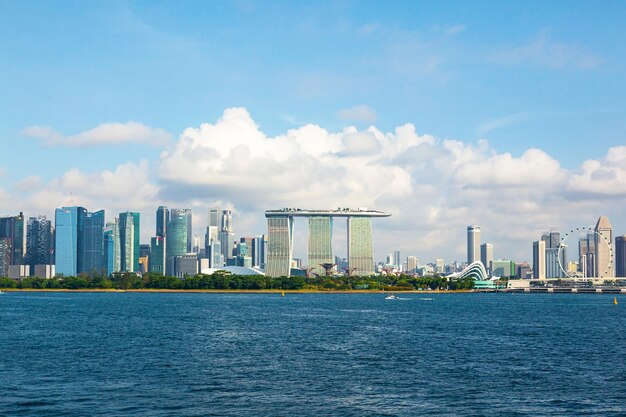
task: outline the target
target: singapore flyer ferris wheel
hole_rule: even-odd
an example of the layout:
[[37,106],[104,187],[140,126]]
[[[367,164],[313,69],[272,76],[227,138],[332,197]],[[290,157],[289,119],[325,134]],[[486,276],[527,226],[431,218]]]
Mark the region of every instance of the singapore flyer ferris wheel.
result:
[[[563,236],[559,245],[557,260],[559,268],[565,277],[570,278],[591,278],[595,277],[599,278],[610,277],[613,269],[613,248],[610,237],[605,236],[602,232],[588,227],[580,227],[572,229]],[[594,247],[594,251],[589,253],[593,256],[589,257],[585,255],[583,259],[583,254],[579,254],[581,259],[588,260],[592,265],[579,265],[580,271],[570,271],[564,263],[565,258],[564,253],[567,247],[568,238],[576,235],[576,244],[579,244],[581,234],[584,234],[588,241],[591,236]],[[608,254],[607,259],[602,259],[598,255],[600,246],[602,251],[606,250]],[[589,277],[588,271],[593,271]]]

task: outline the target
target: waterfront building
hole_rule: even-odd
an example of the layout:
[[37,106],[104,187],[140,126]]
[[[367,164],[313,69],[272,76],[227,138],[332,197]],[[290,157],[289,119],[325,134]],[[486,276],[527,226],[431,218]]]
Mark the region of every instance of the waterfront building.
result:
[[492,267],[491,263],[493,260],[493,244],[489,243],[485,243],[480,246],[481,261],[487,272],[490,273],[492,272]]
[[218,233],[218,239],[220,242],[222,253],[225,262],[226,262],[233,257],[234,230],[233,225],[232,210],[222,210],[220,221],[220,229]]
[[188,254],[187,253],[188,243],[189,225],[191,213],[191,209],[170,209],[170,220],[167,226],[166,249],[166,271],[167,275],[174,275],[175,270],[174,257]]
[[149,260],[149,266],[148,268],[149,272],[165,275],[166,271],[166,237],[157,236],[151,238],[151,244]]
[[626,277],[626,235],[615,237],[615,267],[616,277]]
[[475,262],[480,260],[481,231],[480,226],[475,225],[467,226],[467,264],[469,265]]
[[198,261],[197,254],[190,253],[183,255],[176,255],[174,258],[174,276],[181,278],[188,276],[192,277],[198,274]]
[[546,279],[546,245],[544,240],[541,240],[533,242],[533,278],[538,279]]
[[592,277],[596,276],[595,264],[596,254],[596,234],[593,232],[588,232],[583,236],[579,238],[579,270],[583,277]]
[[116,217],[113,221],[107,222],[104,232],[103,252],[103,262],[106,275],[108,276],[121,271],[121,253],[119,227],[118,219]]
[[312,268],[311,273],[323,275],[326,272],[322,265],[326,263],[333,263],[332,242],[332,218],[323,216],[313,216],[308,218],[309,224],[308,247],[308,267]]
[[51,221],[44,216],[28,218],[27,227],[27,231],[25,263],[29,265],[30,273],[35,274],[35,265],[50,265],[54,264],[54,229]]
[[[140,213],[136,212],[124,212],[119,214],[120,243],[121,245],[121,271],[126,272],[138,272],[140,269],[139,263],[140,251]],[[160,221],[159,217],[157,217],[157,223]],[[157,215],[159,215],[159,210],[157,210]],[[164,229],[167,230],[167,225]]]
[[209,260],[209,268],[216,268],[223,267],[225,263],[221,248],[221,244],[219,240],[215,240],[217,241],[212,242],[208,249],[207,253],[207,257]]
[[81,255],[78,258],[78,273],[85,273],[98,275],[103,273],[105,270],[103,267],[103,234],[105,223],[105,210],[100,210],[96,212],[85,212],[83,220],[82,247]]
[[34,271],[32,272],[32,276],[40,278],[49,279],[55,277],[56,273],[55,272],[55,265],[53,264],[49,264],[45,265],[35,265]]
[[515,263],[510,260],[492,260],[493,273],[492,271],[493,276],[508,278],[515,277],[516,273]]
[[531,269],[530,265],[526,262],[523,262],[519,264],[516,264],[516,274],[515,276],[520,279],[526,279],[527,277],[530,273]]
[[0,238],[9,238],[11,242],[10,250],[10,265],[20,265],[24,264],[24,257],[26,249],[25,228],[25,221],[23,213],[20,212],[19,215],[15,216],[0,217]]
[[[355,275],[369,275],[373,273],[374,267],[372,248],[372,234],[371,217],[388,217],[389,215],[381,212],[363,208],[355,210],[340,208],[336,210],[309,210],[290,208],[278,210],[268,210],[265,214],[268,221],[268,242],[266,275],[271,276],[290,276],[290,263],[293,252],[293,217],[326,217],[330,218],[339,217],[347,217],[348,268]],[[314,231],[313,235],[324,234],[323,230],[328,230],[324,225],[320,231]],[[332,225],[332,221],[327,224]],[[331,253],[331,263],[333,258]],[[329,235],[333,232],[329,231]]]
[[77,276],[79,269],[79,255],[82,255],[82,242],[83,222],[86,209],[82,207],[73,206],[58,208],[55,211],[55,257],[56,273],[63,276]]
[[601,278],[610,278],[615,277],[615,271],[613,263],[613,256],[611,244],[613,237],[612,226],[607,216],[601,216],[598,220],[595,228],[596,236],[595,243],[596,241],[595,272],[595,276]]

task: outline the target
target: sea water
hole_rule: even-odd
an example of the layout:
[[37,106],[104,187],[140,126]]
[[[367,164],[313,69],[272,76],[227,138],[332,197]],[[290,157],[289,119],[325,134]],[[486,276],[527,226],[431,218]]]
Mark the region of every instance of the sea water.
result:
[[613,306],[613,296],[564,294],[404,294],[401,300],[386,300],[382,294],[244,294],[163,293],[8,293],[0,295],[0,416],[96,416],[398,416],[437,415],[514,416],[529,415],[626,415],[626,299]]

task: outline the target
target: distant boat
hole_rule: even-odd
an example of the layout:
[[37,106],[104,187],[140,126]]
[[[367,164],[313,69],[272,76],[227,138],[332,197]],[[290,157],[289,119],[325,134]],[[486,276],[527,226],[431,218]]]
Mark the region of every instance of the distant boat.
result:
[[399,298],[396,295],[392,294],[389,295],[384,298],[387,300],[396,300]]

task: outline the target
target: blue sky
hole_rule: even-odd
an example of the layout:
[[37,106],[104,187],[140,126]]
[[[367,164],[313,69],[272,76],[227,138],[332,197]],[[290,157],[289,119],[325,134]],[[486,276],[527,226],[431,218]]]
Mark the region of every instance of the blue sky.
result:
[[[618,1],[585,2],[563,1],[476,2],[358,1],[318,2],[223,1],[143,2],[3,1],[0,5],[0,140],[4,151],[0,155],[0,185],[6,197],[29,202],[28,183],[55,188],[52,183],[74,169],[85,175],[117,170],[121,164],[146,164],[156,189],[172,183],[154,173],[162,168],[163,152],[173,152],[184,129],[217,122],[227,108],[244,107],[262,132],[270,138],[312,123],[333,133],[352,125],[362,131],[373,125],[382,132],[393,132],[395,128],[411,122],[418,135],[432,135],[440,143],[449,138],[477,148],[482,138],[490,144],[484,155],[509,153],[520,159],[528,149],[539,148],[573,175],[582,173],[584,160],[603,160],[610,148],[626,145],[626,3]],[[153,147],[150,139],[95,145],[46,144],[28,129],[45,126],[58,137],[71,137],[104,125],[133,121],[171,136],[168,143],[161,134]],[[215,200],[253,212],[250,202],[219,196],[187,196],[175,203],[209,204]],[[521,253],[520,242],[511,242],[512,253]],[[231,183],[212,184],[212,192]],[[3,212],[19,209],[6,202]],[[109,204],[92,195],[93,204]],[[80,195],[80,186],[75,186],[72,194]],[[406,252],[420,249],[406,244]],[[161,192],[160,199],[174,198]],[[497,189],[488,198],[497,199]],[[451,209],[444,200],[439,206]]]

